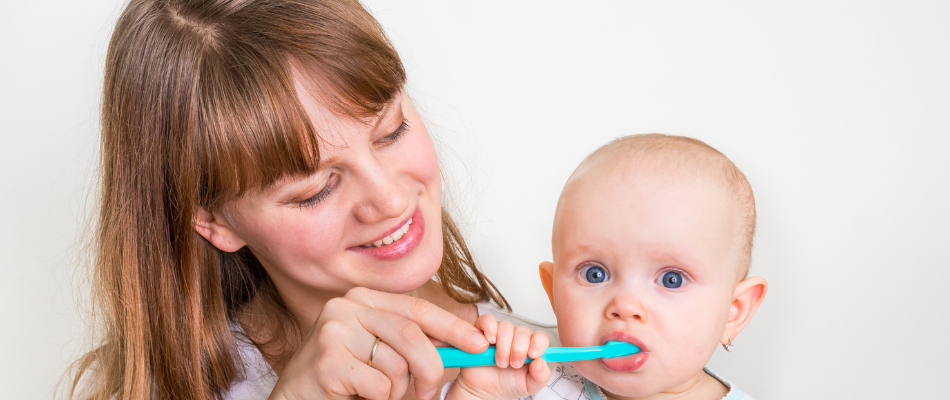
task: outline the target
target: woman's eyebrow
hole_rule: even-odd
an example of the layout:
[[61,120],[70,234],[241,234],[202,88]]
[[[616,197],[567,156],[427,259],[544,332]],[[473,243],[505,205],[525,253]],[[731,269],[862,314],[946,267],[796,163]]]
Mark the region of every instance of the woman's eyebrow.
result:
[[401,122],[404,118],[401,105],[402,101],[401,102],[402,95],[398,95],[388,104],[382,109],[373,125],[375,130],[384,125],[388,122],[396,120]]

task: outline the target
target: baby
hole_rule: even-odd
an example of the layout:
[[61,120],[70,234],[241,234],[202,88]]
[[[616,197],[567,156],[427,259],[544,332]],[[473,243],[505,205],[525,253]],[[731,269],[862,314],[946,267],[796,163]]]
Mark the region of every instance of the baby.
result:
[[[540,276],[558,321],[561,346],[597,346],[613,340],[634,343],[642,352],[630,356],[557,364],[545,387],[535,381],[548,375],[548,366],[539,365],[528,371],[463,369],[459,379],[496,377],[508,383],[494,385],[474,384],[465,392],[476,397],[500,399],[513,393],[536,393],[534,399],[607,400],[653,398],[751,400],[734,385],[704,367],[719,343],[729,351],[735,338],[748,323],[765,296],[768,284],[762,277],[748,277],[756,214],[752,190],[745,177],[727,157],[701,141],[684,137],[650,134],[625,137],[612,141],[587,157],[569,178],[561,194],[555,214],[552,245],[553,261],[540,264]],[[478,321],[487,337],[498,326],[488,317]],[[528,356],[546,347],[546,340],[532,338]],[[507,339],[500,344],[507,349],[512,343]],[[507,384],[519,390],[504,390]]]

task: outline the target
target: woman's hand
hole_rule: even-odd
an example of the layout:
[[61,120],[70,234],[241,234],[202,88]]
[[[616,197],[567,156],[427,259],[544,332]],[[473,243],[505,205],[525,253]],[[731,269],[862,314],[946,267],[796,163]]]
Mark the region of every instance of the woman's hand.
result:
[[[438,385],[443,373],[441,360],[429,337],[439,340],[466,351],[476,353],[487,349],[488,343],[481,331],[450,313],[424,300],[403,295],[387,293],[364,288],[354,288],[343,297],[331,299],[326,304],[311,331],[283,370],[269,399],[347,399],[353,395],[376,400],[396,400],[401,398],[408,388],[411,376],[415,391],[424,400],[430,399],[438,393]],[[367,364],[377,337],[381,339],[374,353],[372,367]]]
[[[475,326],[483,331],[489,342],[495,344],[496,354],[495,361],[497,367],[480,367],[462,368],[458,378],[447,394],[447,400],[465,400],[470,399],[493,400],[504,400],[515,399],[537,393],[548,381],[551,371],[543,359],[539,359],[549,344],[549,339],[544,332],[538,331],[533,333],[525,326],[514,327],[509,321],[498,322],[492,315],[486,314],[477,319]],[[523,368],[527,356],[535,360]]]

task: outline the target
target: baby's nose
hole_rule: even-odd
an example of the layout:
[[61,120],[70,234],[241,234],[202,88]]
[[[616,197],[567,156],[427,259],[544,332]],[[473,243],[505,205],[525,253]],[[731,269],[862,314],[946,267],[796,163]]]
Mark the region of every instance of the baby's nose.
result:
[[634,296],[625,295],[615,297],[606,310],[608,319],[635,320],[643,321],[646,315],[642,306],[638,298]]

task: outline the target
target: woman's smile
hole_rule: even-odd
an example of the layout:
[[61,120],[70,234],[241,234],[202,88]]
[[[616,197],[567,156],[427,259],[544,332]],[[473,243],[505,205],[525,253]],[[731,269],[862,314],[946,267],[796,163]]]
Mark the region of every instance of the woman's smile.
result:
[[351,247],[347,250],[352,251],[378,259],[387,261],[399,259],[412,252],[423,239],[425,232],[425,221],[421,211],[418,206],[412,216],[404,223],[398,227],[392,229],[382,237],[371,242],[360,246]]
[[394,231],[390,233],[384,237],[371,243],[364,244],[362,247],[370,248],[371,247],[376,247],[387,246],[401,239],[408,230],[412,222],[412,217],[404,224]]

